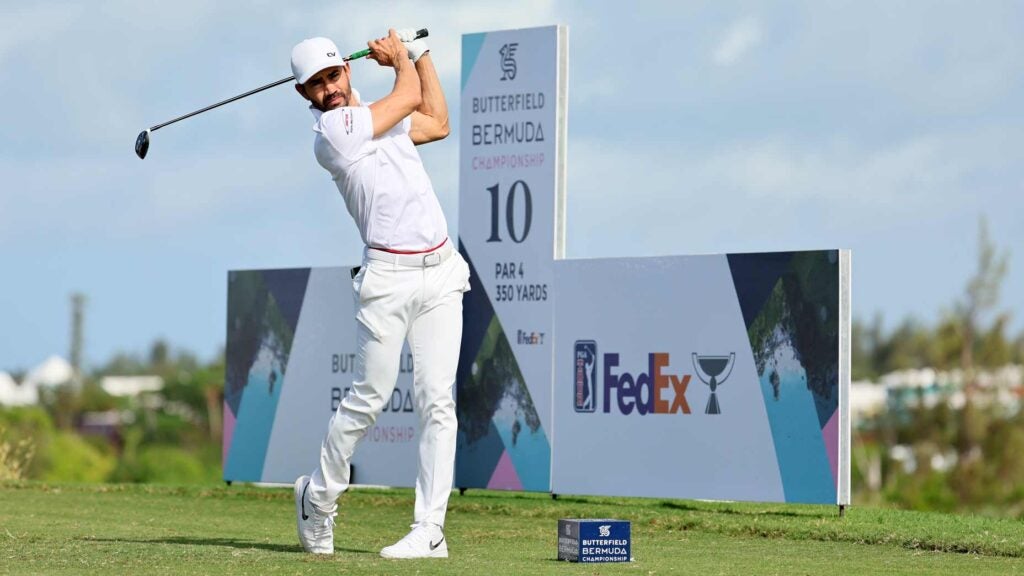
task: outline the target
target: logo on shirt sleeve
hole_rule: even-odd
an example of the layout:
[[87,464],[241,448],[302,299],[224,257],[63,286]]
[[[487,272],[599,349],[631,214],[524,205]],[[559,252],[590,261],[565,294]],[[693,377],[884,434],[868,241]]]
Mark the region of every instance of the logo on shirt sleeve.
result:
[[346,134],[352,134],[354,127],[354,122],[353,115],[351,109],[345,108],[342,111],[342,120],[344,129]]

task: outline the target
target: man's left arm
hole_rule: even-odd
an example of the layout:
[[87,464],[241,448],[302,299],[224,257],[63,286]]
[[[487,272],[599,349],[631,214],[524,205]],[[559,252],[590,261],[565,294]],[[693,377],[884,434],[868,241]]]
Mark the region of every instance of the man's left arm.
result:
[[[443,91],[429,52],[424,41],[421,39],[405,43],[414,62],[415,69],[420,79],[421,91],[421,103],[411,115],[410,139],[417,145],[444,139],[450,132],[448,109]],[[402,34],[414,34],[413,29],[398,31],[399,37],[405,40]]]

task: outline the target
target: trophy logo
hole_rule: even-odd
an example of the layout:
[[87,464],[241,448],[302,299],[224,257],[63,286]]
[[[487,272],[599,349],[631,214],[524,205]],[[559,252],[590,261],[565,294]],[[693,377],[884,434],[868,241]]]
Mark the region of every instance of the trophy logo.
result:
[[707,414],[717,414],[721,413],[716,393],[717,387],[723,384],[730,374],[735,361],[735,352],[727,356],[699,355],[693,352],[692,359],[695,371],[699,379],[710,387],[711,392],[705,412]]
[[597,367],[597,346],[595,340],[581,340],[575,342],[574,351],[574,408],[576,412],[591,413],[595,411],[596,407],[594,398]]

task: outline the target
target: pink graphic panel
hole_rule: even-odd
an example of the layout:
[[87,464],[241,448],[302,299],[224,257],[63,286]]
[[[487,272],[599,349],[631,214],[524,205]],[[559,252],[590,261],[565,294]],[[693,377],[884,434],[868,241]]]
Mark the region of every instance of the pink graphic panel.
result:
[[236,418],[226,400],[223,405],[223,428],[222,451],[222,462],[226,462],[230,448],[236,423]]
[[522,484],[507,450],[504,450],[502,455],[487,485],[487,489],[516,490],[523,490]]
[[830,464],[830,468],[834,482],[838,485],[838,442],[839,438],[838,429],[838,416],[839,412],[837,409],[822,430],[822,434]]

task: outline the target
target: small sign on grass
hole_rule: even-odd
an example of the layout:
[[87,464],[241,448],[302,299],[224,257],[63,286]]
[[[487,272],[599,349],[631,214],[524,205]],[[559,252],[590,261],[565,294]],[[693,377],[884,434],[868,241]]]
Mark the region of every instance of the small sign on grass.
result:
[[573,562],[629,562],[631,558],[631,522],[614,519],[560,519],[558,523],[558,559]]

